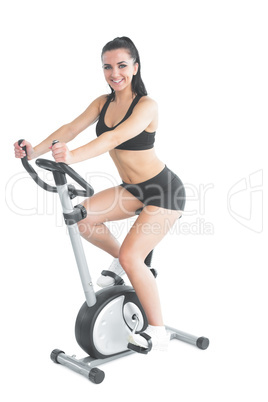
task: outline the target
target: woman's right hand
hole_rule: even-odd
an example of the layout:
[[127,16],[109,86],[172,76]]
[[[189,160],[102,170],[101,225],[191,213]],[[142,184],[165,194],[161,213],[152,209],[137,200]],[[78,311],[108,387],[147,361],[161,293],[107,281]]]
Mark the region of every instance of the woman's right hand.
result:
[[15,143],[14,146],[15,157],[18,158],[22,158],[26,156],[25,151],[21,148],[25,146],[26,146],[27,156],[27,157],[30,161],[32,154],[33,156],[34,150],[32,146],[28,141],[24,140],[23,141],[19,146],[18,142]]

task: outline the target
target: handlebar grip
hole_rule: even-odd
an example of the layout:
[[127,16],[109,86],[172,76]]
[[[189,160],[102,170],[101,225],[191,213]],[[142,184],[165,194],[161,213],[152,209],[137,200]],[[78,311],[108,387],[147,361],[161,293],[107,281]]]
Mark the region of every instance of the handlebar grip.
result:
[[[85,192],[80,190],[76,190],[77,195],[88,196],[90,197],[91,196],[94,194],[94,190],[90,184],[84,179],[75,171],[68,165],[62,162],[57,163],[60,165],[65,172],[66,173],[80,185],[87,191]],[[52,145],[52,146],[60,142],[57,140],[53,140]],[[79,193],[80,191],[80,195]]]
[[[27,159],[27,151],[26,146],[23,146],[22,148],[23,150],[26,154],[24,158],[22,158],[23,160],[26,156]],[[18,145],[21,146],[21,144],[24,140],[25,139],[21,139],[19,140],[18,141]]]
[[[28,161],[27,157],[27,153],[26,146],[25,146],[21,148],[25,151],[25,155],[21,160],[23,166],[28,173],[36,183],[38,185],[44,190],[56,193],[57,192],[57,188],[46,183],[41,179]],[[18,140],[19,147],[24,140],[25,139],[20,139],[21,140]]]

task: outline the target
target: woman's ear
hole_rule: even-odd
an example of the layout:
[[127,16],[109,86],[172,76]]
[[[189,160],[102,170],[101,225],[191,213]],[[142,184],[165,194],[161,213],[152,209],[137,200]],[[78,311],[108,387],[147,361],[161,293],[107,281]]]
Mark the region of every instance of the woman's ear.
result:
[[139,64],[136,62],[134,66],[134,70],[133,75],[136,75],[138,71],[139,67]]

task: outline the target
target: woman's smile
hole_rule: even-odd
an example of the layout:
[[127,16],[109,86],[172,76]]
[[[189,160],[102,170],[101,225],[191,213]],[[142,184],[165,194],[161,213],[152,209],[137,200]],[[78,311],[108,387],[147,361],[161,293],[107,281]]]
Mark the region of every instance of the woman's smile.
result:
[[122,90],[131,85],[132,79],[134,74],[136,74],[138,68],[138,64],[134,62],[129,53],[129,52],[124,49],[118,49],[105,52],[102,59],[105,78],[108,84],[115,90]]
[[119,80],[112,80],[112,82],[116,84],[120,84],[123,80],[123,78]]

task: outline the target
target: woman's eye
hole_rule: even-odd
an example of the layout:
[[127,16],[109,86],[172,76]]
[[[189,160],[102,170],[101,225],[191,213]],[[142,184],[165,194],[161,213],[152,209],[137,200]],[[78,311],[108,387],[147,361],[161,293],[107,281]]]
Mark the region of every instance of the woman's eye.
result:
[[[109,70],[113,68],[112,67],[108,65],[107,65],[103,66],[104,71],[105,70]],[[128,65],[122,64],[121,64],[117,67],[120,69],[124,68]]]

